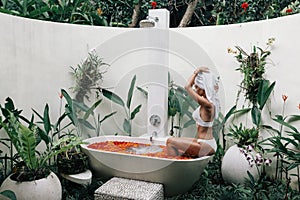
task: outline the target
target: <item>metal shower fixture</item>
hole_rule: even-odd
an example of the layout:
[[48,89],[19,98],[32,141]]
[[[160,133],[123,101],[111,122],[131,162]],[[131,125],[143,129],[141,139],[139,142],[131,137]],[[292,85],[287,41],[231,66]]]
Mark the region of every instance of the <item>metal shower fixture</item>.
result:
[[140,21],[139,26],[140,24],[140,28],[151,28],[155,26],[155,22],[157,22],[160,20],[158,19],[160,18],[156,17],[147,16],[146,19]]

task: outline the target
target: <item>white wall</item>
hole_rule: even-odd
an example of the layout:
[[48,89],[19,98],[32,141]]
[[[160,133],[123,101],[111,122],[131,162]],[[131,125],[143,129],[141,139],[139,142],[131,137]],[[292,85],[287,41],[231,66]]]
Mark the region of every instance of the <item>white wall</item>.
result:
[[[96,49],[107,63],[112,64],[104,78],[104,85],[108,87],[115,87],[118,92],[126,94],[125,83],[129,84],[132,74],[139,74],[143,76],[142,66],[144,62],[139,62],[140,56],[144,56],[143,52],[133,48],[134,54],[126,52],[125,56],[116,54],[121,47],[139,43],[134,40],[139,40],[140,29],[133,29],[76,25],[47,22],[21,18],[0,13],[0,66],[1,70],[0,89],[0,101],[2,105],[6,97],[11,97],[19,109],[23,109],[23,114],[28,115],[32,113],[30,108],[33,108],[41,113],[45,104],[49,104],[53,119],[57,117],[59,110],[59,93],[61,88],[69,89],[72,85],[70,66],[76,67],[86,56],[91,49]],[[282,103],[281,95],[285,94],[289,96],[285,114],[296,114],[300,112],[297,107],[300,102],[300,94],[297,87],[300,82],[298,76],[300,69],[298,65],[298,56],[300,48],[300,41],[298,37],[300,33],[299,21],[300,15],[293,15],[270,20],[232,25],[170,29],[170,67],[174,77],[179,84],[183,85],[187,77],[192,73],[195,66],[205,65],[210,67],[220,75],[222,85],[220,94],[222,99],[223,112],[227,112],[234,104],[239,83],[241,79],[240,73],[234,70],[239,66],[233,55],[227,53],[227,48],[238,45],[249,51],[253,43],[264,47],[268,38],[275,37],[276,41],[270,57],[273,64],[267,68],[267,75],[270,80],[276,81],[275,93],[272,99],[272,106],[274,113],[281,113]],[[103,127],[104,132],[110,132],[114,133],[119,130],[111,123]],[[135,121],[135,126],[144,129],[145,118],[141,117]],[[137,85],[144,84],[143,79],[138,76]],[[108,108],[106,103],[104,110]]]

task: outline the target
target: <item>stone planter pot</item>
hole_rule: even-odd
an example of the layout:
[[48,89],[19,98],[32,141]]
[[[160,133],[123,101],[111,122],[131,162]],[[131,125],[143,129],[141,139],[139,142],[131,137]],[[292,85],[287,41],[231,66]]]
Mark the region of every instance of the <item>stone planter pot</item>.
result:
[[59,179],[58,178],[55,173],[51,172],[49,176],[45,178],[33,181],[18,182],[11,179],[11,175],[5,179],[1,186],[0,191],[10,190],[14,192],[18,200],[42,200],[40,199],[47,200],[61,200],[62,198],[62,187]]
[[244,154],[240,151],[240,149],[237,145],[233,145],[226,151],[224,156],[222,160],[222,164],[221,168],[222,176],[225,182],[229,183],[240,184],[244,184],[247,178],[248,180],[249,178],[247,171],[249,171],[256,181],[259,177],[259,173],[257,168],[255,165],[251,167],[247,159]]

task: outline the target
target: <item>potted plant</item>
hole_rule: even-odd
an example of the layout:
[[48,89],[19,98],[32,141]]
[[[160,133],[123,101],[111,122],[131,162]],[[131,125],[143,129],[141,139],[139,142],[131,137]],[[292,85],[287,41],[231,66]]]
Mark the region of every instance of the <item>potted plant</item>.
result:
[[255,149],[257,145],[259,133],[258,129],[254,127],[248,128],[243,126],[241,122],[239,126],[233,125],[230,127],[227,136],[233,138],[235,145],[228,148],[222,160],[222,176],[225,181],[230,183],[241,184],[245,182],[248,177],[249,179],[249,173],[256,181],[259,177],[259,167],[254,167],[255,163],[255,156],[258,155]]
[[[98,100],[94,103],[90,107],[82,102],[78,102],[76,99],[72,99],[65,89],[61,89],[61,95],[66,101],[64,115],[69,118],[71,124],[75,128],[69,129],[64,133],[61,132],[59,136],[60,140],[60,145],[59,145],[62,149],[66,146],[70,145],[73,147],[58,154],[57,159],[57,163],[58,171],[64,175],[77,174],[85,171],[89,168],[88,163],[88,156],[84,153],[81,150],[80,144],[83,144],[83,138],[80,134],[83,129],[86,133],[87,132],[85,128],[96,131],[95,132],[98,137],[100,134],[100,127],[102,122],[110,117],[117,112],[113,112],[103,117],[103,119],[100,119],[100,113],[96,118],[94,110],[98,107],[102,101],[102,99]],[[91,117],[94,124],[91,124],[89,118]]]
[[71,133],[70,133],[65,137],[61,137],[59,148],[64,149],[65,146],[71,145],[73,147],[67,149],[58,154],[57,159],[57,164],[58,172],[65,174],[76,174],[81,173],[85,171],[89,168],[88,160],[88,156],[81,151],[80,144],[83,144],[82,138],[75,135]]
[[[228,48],[228,52],[236,54],[236,60],[240,63],[240,67],[236,70],[240,71],[243,76],[237,96],[236,105],[230,111],[230,115],[234,115],[235,117],[250,113],[252,125],[242,124],[242,123],[238,126],[234,125],[234,124],[229,127],[229,131],[226,136],[235,140],[235,145],[228,148],[222,160],[222,175],[225,181],[235,183],[244,183],[246,178],[250,177],[256,179],[261,175],[259,167],[253,168],[254,164],[258,166],[263,159],[261,154],[257,154],[259,157],[259,163],[254,163],[257,151],[264,151],[259,144],[258,146],[259,133],[262,128],[262,112],[275,86],[275,82],[271,83],[265,77],[265,68],[267,63],[266,60],[271,53],[268,48],[273,44],[274,38],[268,39],[268,41],[266,50],[256,46],[253,47],[253,51],[249,54],[240,47],[236,47],[237,51],[234,51]],[[241,110],[236,110],[240,94],[244,94],[244,103],[248,102],[248,107],[243,106]],[[254,161],[252,163],[248,161]],[[238,164],[232,164],[238,162]]]
[[[70,149],[74,148],[75,143],[70,143],[61,147],[60,145],[61,141],[55,142],[48,134],[51,128],[49,121],[48,108],[47,104],[45,107],[43,119],[43,123],[45,131],[40,128],[37,123],[34,123],[34,118],[32,115],[31,121],[20,115],[21,111],[15,109],[14,105],[11,99],[7,97],[5,107],[0,106],[3,116],[0,116],[0,125],[6,132],[13,147],[16,151],[14,162],[13,172],[10,176],[6,178],[1,186],[1,191],[13,191],[15,194],[17,199],[43,199],[60,200],[62,196],[62,190],[60,180],[52,170],[54,157],[59,154]],[[45,148],[44,148],[39,145],[45,145]],[[25,122],[28,126],[24,126]]]

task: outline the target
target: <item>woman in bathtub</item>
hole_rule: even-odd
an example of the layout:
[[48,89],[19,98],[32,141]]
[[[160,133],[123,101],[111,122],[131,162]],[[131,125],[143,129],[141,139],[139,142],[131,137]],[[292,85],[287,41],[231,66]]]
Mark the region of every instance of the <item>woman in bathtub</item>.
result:
[[185,154],[194,157],[200,157],[214,154],[216,152],[217,146],[216,140],[214,139],[213,134],[212,128],[214,119],[218,117],[219,109],[219,100],[217,96],[218,88],[218,79],[210,72],[208,68],[204,67],[198,67],[194,72],[188,80],[185,88],[190,96],[200,105],[193,113],[193,117],[196,123],[197,127],[197,138],[179,137],[181,138],[172,137],[168,138],[167,143],[167,150],[169,155],[173,156]]

